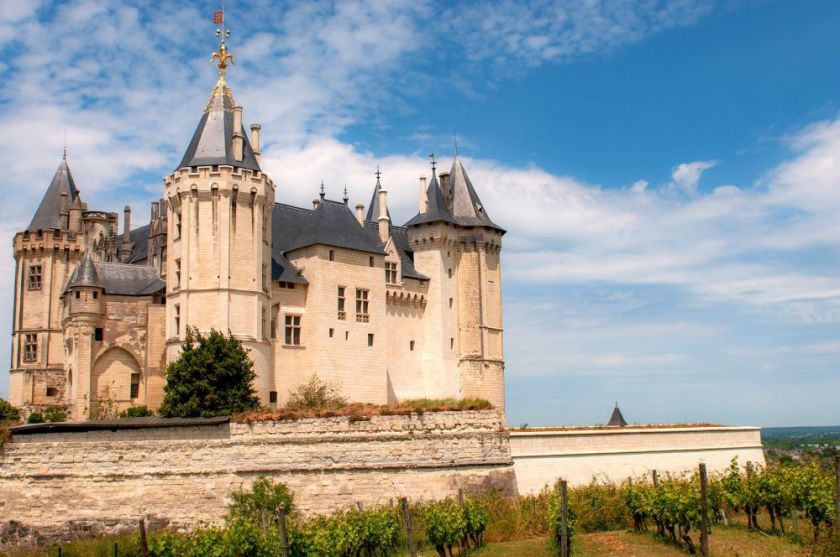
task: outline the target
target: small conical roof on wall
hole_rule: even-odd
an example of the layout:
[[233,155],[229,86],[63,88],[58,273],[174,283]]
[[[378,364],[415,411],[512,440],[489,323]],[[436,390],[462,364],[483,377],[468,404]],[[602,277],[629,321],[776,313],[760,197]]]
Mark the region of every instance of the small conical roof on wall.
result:
[[623,416],[616,402],[609,421],[607,425],[610,426],[626,426],[628,425]]
[[68,193],[67,209],[78,199],[78,193],[65,156],[61,161],[55,174],[32,220],[27,228],[28,231],[48,229],[59,229],[61,225],[61,201],[62,193]]
[[[381,184],[378,176],[377,179],[372,198],[367,213],[366,220],[372,222],[378,222],[380,210],[379,195],[381,190]],[[386,207],[386,214],[389,219],[391,219],[390,212]]]
[[73,272],[65,290],[68,290],[75,287],[96,287],[101,288],[103,287],[100,281],[92,258],[86,250],[78,266]]

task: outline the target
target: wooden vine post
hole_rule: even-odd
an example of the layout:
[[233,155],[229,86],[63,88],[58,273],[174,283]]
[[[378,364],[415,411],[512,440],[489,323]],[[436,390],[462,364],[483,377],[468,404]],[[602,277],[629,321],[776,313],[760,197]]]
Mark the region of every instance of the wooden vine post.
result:
[[149,557],[149,553],[144,519],[140,517],[139,524],[140,552],[141,557]]
[[653,485],[656,486],[658,485],[658,474],[656,469],[653,469],[652,472],[652,477]]
[[705,463],[699,463],[701,509],[701,518],[700,547],[701,555],[704,557],[709,557],[709,545],[708,540],[709,528],[708,505],[708,497],[707,472]]
[[568,521],[567,480],[561,480],[560,485],[561,511],[561,525],[559,553],[560,557],[569,557],[569,550]]
[[407,498],[403,497],[400,500],[406,532],[406,536],[410,557],[417,557],[417,549],[415,541],[410,509]]
[[287,525],[287,517],[285,508],[282,508],[278,510],[277,523],[280,536],[280,557],[289,557],[290,553]]

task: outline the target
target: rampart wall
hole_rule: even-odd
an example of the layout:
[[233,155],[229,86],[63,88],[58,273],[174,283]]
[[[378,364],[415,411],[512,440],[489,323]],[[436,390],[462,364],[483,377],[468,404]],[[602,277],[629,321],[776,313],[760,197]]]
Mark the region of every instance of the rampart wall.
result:
[[0,522],[16,521],[48,538],[92,527],[97,532],[134,528],[140,516],[159,524],[183,529],[221,521],[232,493],[261,475],[286,483],[294,493],[299,508],[305,512],[324,512],[362,502],[365,506],[390,504],[402,495],[418,501],[455,495],[460,487],[468,491],[495,488],[514,494],[516,489],[507,431],[503,430],[500,415],[494,411],[475,412],[440,412],[406,416],[376,416],[357,422],[345,417],[247,423],[223,423],[176,427],[145,426],[133,429],[14,434],[0,454]]
[[591,428],[574,428],[566,429],[538,428],[510,431],[510,442],[518,486],[521,493],[535,493],[562,476],[571,486],[589,483],[593,477],[619,482],[655,470],[661,474],[668,473],[677,474],[695,469],[703,461],[711,474],[727,468],[736,456],[742,466],[749,461],[763,466],[765,462],[761,444],[760,429],[752,427],[628,427],[603,429]]

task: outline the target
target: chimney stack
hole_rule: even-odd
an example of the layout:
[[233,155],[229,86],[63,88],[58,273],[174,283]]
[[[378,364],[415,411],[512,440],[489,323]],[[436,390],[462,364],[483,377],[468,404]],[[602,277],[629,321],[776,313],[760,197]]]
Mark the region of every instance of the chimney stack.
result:
[[313,210],[317,209],[321,201],[321,199],[319,198],[313,198],[312,202],[313,206]]
[[131,208],[127,204],[124,209],[124,230],[122,242],[119,248],[119,258],[122,263],[129,263],[133,249],[130,237],[130,228]]
[[445,202],[448,208],[452,210],[452,195],[450,179],[450,175],[447,171],[439,174],[440,183]]
[[260,136],[261,124],[255,123],[250,125],[251,133],[251,143],[255,158],[259,164],[261,150],[260,149]]
[[82,213],[83,209],[80,197],[80,190],[77,189],[77,194],[71,205],[69,212],[69,218],[68,229],[74,232],[82,232]]
[[419,211],[421,214],[427,212],[428,208],[428,203],[426,181],[426,177],[421,175],[420,179],[419,205]]
[[240,163],[243,159],[244,138],[242,134],[242,106],[235,106],[233,112],[233,129],[232,146],[234,159]]
[[155,221],[159,216],[159,202],[154,200],[151,204],[151,221]]
[[356,218],[360,225],[364,227],[364,205],[360,203],[356,205],[355,210]]
[[389,239],[389,229],[390,225],[387,206],[387,191],[382,187],[379,192],[379,215],[378,220],[379,236],[382,243],[387,243]]

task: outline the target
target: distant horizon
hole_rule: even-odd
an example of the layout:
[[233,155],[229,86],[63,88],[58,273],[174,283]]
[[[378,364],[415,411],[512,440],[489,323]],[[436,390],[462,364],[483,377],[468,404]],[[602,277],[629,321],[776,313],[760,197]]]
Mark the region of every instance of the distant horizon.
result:
[[[352,204],[369,202],[379,167],[395,225],[416,214],[418,177],[431,175],[427,154],[434,152],[445,169],[457,148],[488,215],[507,231],[501,253],[508,423],[585,425],[606,421],[616,400],[630,423],[709,422],[742,425],[836,423],[840,375],[840,241],[836,231],[840,185],[840,3],[830,1],[640,2],[590,4],[561,0],[549,11],[541,4],[446,2],[377,3],[321,1],[228,8],[225,16],[235,60],[226,77],[247,123],[262,123],[261,165],[277,185],[276,201],[307,207],[323,181],[328,198],[339,199],[346,184]],[[40,0],[11,3],[0,12],[0,44],[3,48],[0,124],[11,139],[0,153],[6,202],[0,208],[0,339],[0,361],[9,362],[14,287],[13,235],[27,226],[65,150],[75,180],[90,208],[119,212],[128,203],[135,227],[147,223],[150,202],[162,195],[162,178],[180,162],[217,76],[208,54],[217,47],[211,4],[186,2],[137,7],[126,1],[74,2]],[[9,372],[0,372],[0,393],[7,397]]]

